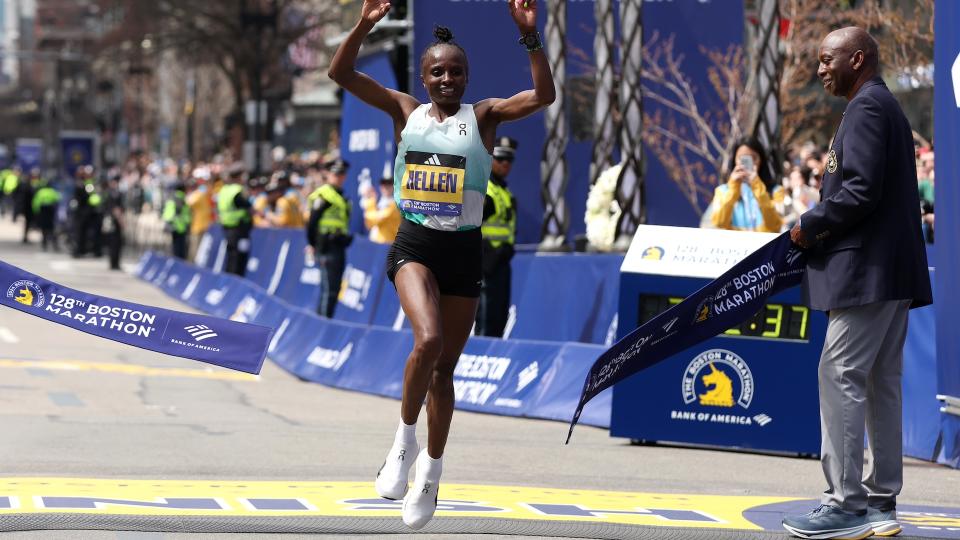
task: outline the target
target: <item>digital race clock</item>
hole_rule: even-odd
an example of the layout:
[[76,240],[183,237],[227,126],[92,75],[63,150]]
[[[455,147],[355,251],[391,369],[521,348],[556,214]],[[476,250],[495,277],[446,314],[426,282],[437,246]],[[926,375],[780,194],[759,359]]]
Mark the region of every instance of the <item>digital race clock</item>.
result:
[[[753,316],[742,324],[726,331],[720,336],[777,340],[808,341],[809,319],[809,308],[805,306],[780,303],[768,303]],[[681,302],[684,298],[665,295],[640,294],[638,323],[643,324],[669,308]]]

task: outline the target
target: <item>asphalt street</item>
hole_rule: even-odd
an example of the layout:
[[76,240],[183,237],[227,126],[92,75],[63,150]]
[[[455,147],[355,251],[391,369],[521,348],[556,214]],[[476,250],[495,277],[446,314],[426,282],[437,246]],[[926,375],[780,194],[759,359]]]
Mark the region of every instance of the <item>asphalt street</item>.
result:
[[[180,482],[222,489],[219,483],[263,485],[278,483],[318,486],[324,483],[375,498],[372,483],[397,426],[398,401],[333,389],[299,380],[267,361],[260,377],[249,376],[100,339],[14,310],[0,307],[0,487],[20,479],[40,485],[68,485],[70,479],[106,481],[111,494],[130,482]],[[819,464],[816,460],[698,449],[630,445],[627,440],[611,438],[605,430],[579,426],[570,445],[563,446],[567,426],[562,423],[456,412],[445,461],[443,482],[448,485],[530,488],[574,494],[584,491],[660,494],[668,501],[683,496],[757,497],[814,499],[824,487]],[[136,261],[125,259],[125,272],[108,271],[106,259],[73,259],[63,253],[42,253],[37,243],[21,245],[18,230],[5,217],[0,224],[0,260],[52,281],[98,295],[184,311],[191,310],[128,273]],[[151,531],[143,523],[127,528],[107,520],[91,526],[89,521],[75,529],[3,533],[2,538],[31,539],[67,538],[145,540],[192,538],[307,538],[293,527],[276,537],[264,529],[228,534],[183,529]],[[901,505],[960,507],[960,471],[917,460],[907,460]],[[647,538],[753,538],[786,536],[779,533],[727,533],[650,527]],[[480,533],[503,535],[508,528],[464,526],[459,536],[452,520],[422,538],[471,538]],[[378,537],[382,534],[359,519],[357,527],[340,529],[304,528],[309,537]],[[559,537],[593,534],[556,522],[543,533]],[[389,509],[376,523],[399,523],[399,511]],[[516,527],[517,538],[547,538]],[[0,530],[15,530],[3,524],[5,512],[0,488]],[[401,537],[404,529],[390,526],[381,531]],[[923,534],[923,530],[909,529],[906,534]],[[82,530],[93,527],[112,529],[104,531]]]

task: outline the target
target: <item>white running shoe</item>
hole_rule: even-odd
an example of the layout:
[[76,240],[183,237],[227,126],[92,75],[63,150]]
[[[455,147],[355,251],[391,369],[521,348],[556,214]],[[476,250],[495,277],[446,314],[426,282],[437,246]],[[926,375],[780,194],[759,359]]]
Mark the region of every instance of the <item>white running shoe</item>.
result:
[[413,487],[403,500],[402,517],[405,524],[412,529],[417,530],[423,528],[433,517],[437,507],[440,477],[442,472],[442,458],[433,460],[424,449],[417,459],[417,469]]
[[396,500],[403,499],[408,490],[408,482],[409,472],[416,458],[419,448],[416,442],[405,445],[395,441],[377,475],[375,483],[376,490],[379,496],[387,499]]

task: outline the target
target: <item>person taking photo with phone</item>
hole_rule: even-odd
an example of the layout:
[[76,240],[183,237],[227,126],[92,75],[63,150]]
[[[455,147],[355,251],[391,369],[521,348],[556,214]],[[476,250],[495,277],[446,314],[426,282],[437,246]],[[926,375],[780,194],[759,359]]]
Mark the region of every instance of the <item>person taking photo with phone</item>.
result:
[[779,233],[784,220],[776,209],[767,189],[769,182],[764,149],[756,139],[751,137],[744,137],[737,141],[736,150],[727,182],[716,188],[713,201],[710,206],[712,210],[710,221],[714,228]]

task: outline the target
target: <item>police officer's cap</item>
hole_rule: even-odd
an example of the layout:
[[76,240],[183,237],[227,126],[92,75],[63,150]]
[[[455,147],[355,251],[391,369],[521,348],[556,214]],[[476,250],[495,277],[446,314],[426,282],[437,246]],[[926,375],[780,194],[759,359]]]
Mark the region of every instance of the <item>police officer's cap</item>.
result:
[[324,166],[325,169],[335,174],[345,174],[351,165],[346,161],[341,158],[337,158],[327,162]]
[[516,140],[508,137],[499,137],[496,141],[493,151],[493,155],[494,159],[511,161],[514,160],[516,151],[518,144]]

